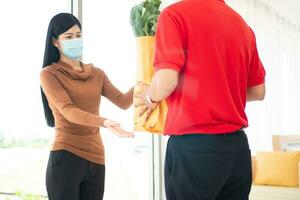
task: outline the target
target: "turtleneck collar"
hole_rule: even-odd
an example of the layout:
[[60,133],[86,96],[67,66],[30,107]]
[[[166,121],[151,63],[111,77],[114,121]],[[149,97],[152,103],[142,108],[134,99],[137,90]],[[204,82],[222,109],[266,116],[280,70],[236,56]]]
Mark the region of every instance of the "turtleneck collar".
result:
[[92,65],[90,64],[86,65],[86,64],[81,63],[83,68],[83,71],[79,71],[75,70],[72,66],[62,61],[58,61],[57,63],[53,63],[54,66],[60,71],[69,77],[73,79],[80,80],[85,80],[89,78],[92,73]]

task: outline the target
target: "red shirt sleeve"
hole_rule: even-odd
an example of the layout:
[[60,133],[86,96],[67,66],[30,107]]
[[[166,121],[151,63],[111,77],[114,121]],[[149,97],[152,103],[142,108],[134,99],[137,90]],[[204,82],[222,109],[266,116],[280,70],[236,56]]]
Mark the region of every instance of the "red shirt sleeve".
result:
[[164,10],[159,17],[158,22],[156,34],[155,54],[154,61],[154,66],[156,70],[166,68],[175,70],[180,72],[183,67],[185,63],[185,35],[182,24],[180,26],[180,21],[173,15],[168,10]]
[[[256,86],[264,83],[265,81],[265,77],[266,73],[263,65],[260,59],[257,48],[256,41],[255,43],[255,48],[254,52],[252,56],[251,62],[248,75],[248,82],[247,86],[250,87]],[[252,30],[251,30],[254,36],[255,38],[255,36]]]

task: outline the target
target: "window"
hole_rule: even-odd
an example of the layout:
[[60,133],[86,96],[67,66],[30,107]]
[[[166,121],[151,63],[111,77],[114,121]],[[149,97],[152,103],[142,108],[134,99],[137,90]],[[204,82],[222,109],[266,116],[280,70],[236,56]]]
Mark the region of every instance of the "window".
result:
[[42,67],[46,36],[48,25],[51,18],[56,14],[62,12],[71,12],[71,0],[28,0],[24,1],[10,0],[1,3],[0,9],[1,29],[0,35],[1,41],[1,67],[0,90],[1,91],[0,104],[0,193],[12,193],[19,192],[46,195],[45,186],[45,174],[49,151],[49,141],[53,136],[53,130],[47,128],[44,118],[41,99],[39,74]]
[[[126,1],[101,1],[85,0],[83,4],[82,16],[84,49],[84,62],[88,63],[92,63],[97,67],[103,69],[113,83],[121,90],[125,92],[135,85],[136,59],[136,41],[129,21],[130,11],[133,3]],[[145,133],[136,133],[135,139],[121,139],[116,137],[107,130],[103,129],[101,131],[106,151],[106,177],[105,200],[135,200],[152,200],[151,163],[152,154],[151,147],[152,145],[151,134]],[[115,120],[121,123],[126,130],[132,130],[133,124],[133,115],[132,108],[127,111],[122,111],[104,98],[102,98],[100,112],[102,116]]]

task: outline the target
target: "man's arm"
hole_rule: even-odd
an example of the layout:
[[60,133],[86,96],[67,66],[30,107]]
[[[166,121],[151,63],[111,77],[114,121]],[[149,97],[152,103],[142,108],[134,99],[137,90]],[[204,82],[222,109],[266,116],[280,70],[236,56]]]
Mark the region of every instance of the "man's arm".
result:
[[260,101],[264,100],[265,94],[265,85],[264,83],[256,86],[250,87],[247,89],[247,102],[254,101]]
[[165,99],[170,95],[171,95],[177,86],[178,82],[178,78],[179,74],[177,71],[170,69],[159,69],[154,75],[151,82],[149,90],[149,95],[152,101],[153,101],[157,102]]

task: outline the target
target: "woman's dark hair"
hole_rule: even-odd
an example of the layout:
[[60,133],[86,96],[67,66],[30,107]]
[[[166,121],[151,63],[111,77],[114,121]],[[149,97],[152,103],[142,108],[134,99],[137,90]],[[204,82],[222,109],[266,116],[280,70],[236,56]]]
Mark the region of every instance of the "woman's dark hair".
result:
[[[58,49],[53,45],[53,39],[58,39],[59,35],[67,31],[72,27],[77,24],[81,30],[81,25],[79,21],[76,17],[71,14],[67,13],[61,13],[56,15],[51,19],[51,20],[49,24],[48,29],[45,48],[43,64],[42,68],[43,68],[55,62],[58,62],[60,58],[60,54]],[[46,121],[48,126],[52,127],[56,126],[55,125],[53,114],[49,106],[48,101],[42,89],[41,87],[41,89],[42,99]]]

